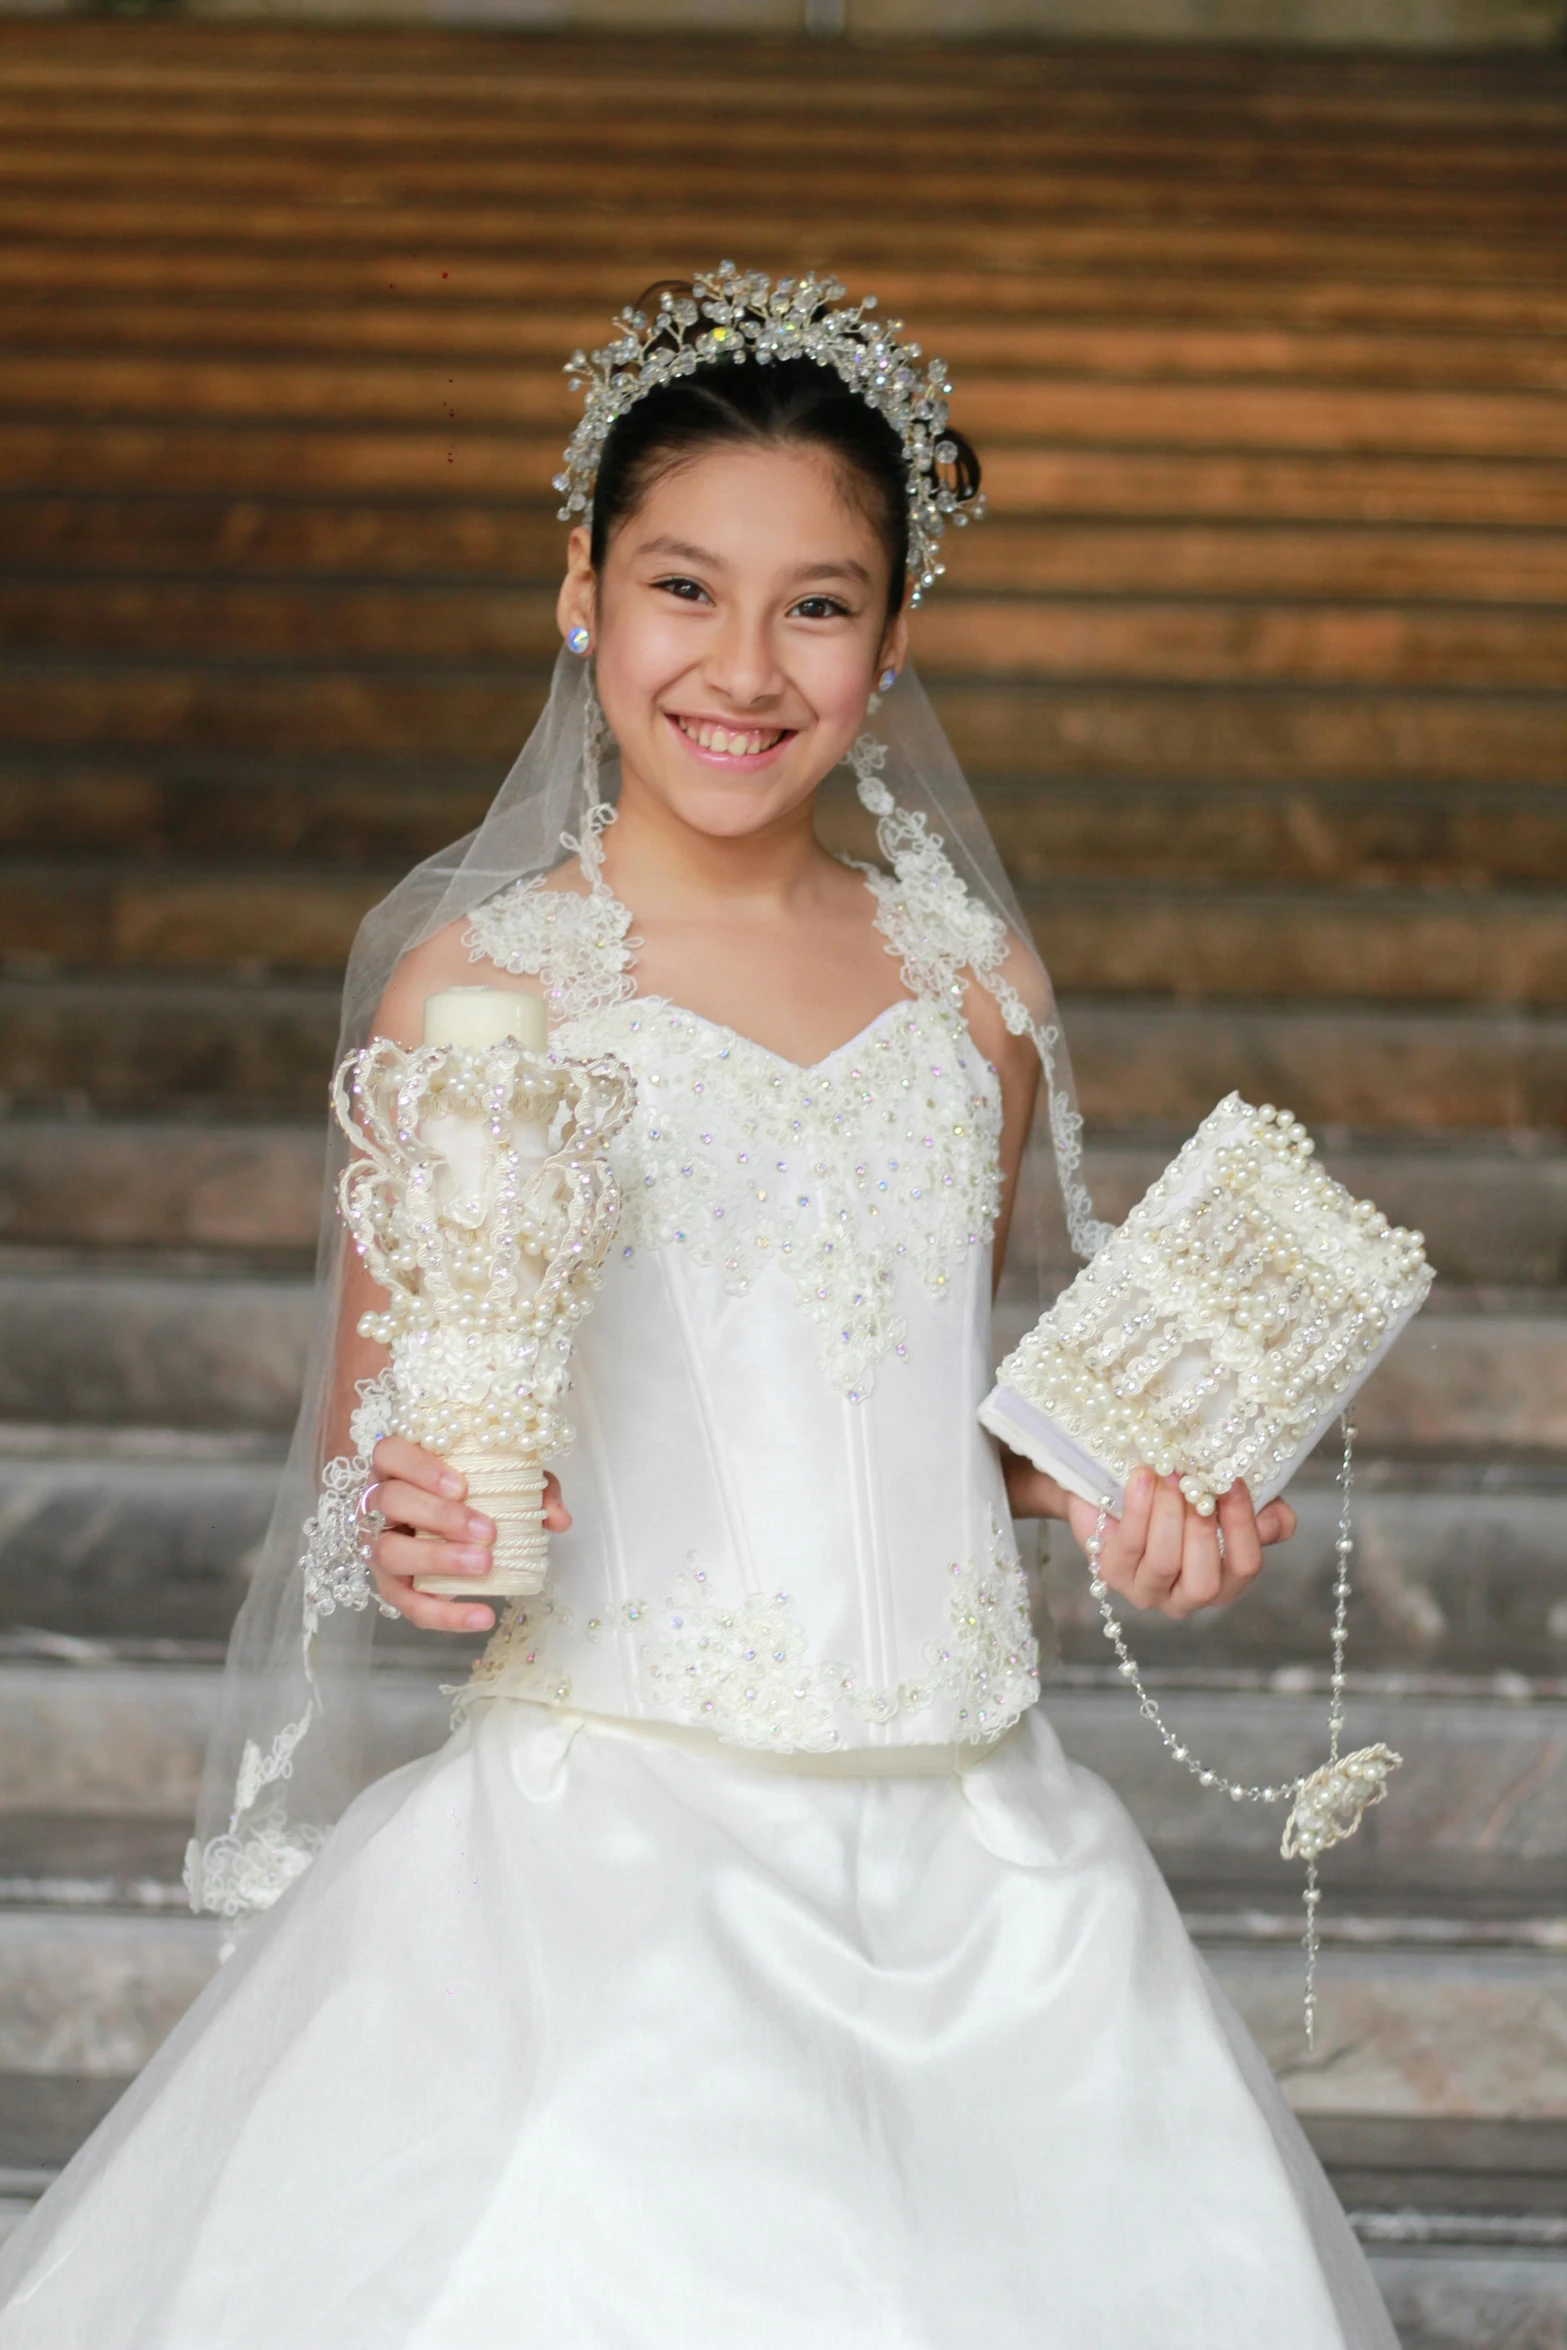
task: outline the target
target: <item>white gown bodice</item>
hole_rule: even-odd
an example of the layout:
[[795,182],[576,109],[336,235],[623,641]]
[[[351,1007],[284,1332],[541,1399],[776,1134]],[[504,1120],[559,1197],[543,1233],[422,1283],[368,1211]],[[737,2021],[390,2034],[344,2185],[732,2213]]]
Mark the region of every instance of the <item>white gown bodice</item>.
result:
[[[991,1238],[999,1196],[1000,1082],[969,1036],[956,989],[910,995],[817,1064],[802,1069],[718,1024],[633,990],[628,916],[590,871],[587,897],[518,884],[479,910],[470,933],[476,955],[542,980],[555,1017],[552,1050],[577,1059],[617,1054],[637,1078],[637,1110],[611,1148],[626,1203],[605,1281],[574,1348],[572,1414],[577,1441],[560,1468],[573,1528],[553,1538],[547,1594],[509,1609],[475,1672],[475,1690],[710,1731],[722,1740],[790,1752],[992,1741],[1037,1695],[1037,1658],[998,1463],[974,1411],[991,1378]],[[878,920],[897,951],[896,906],[873,877]]]

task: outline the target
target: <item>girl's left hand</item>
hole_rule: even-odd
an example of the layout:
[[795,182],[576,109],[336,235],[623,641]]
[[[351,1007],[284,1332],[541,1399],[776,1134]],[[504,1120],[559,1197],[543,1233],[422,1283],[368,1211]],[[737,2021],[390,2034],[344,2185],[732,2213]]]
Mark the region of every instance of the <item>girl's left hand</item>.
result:
[[[1123,1516],[1106,1522],[1099,1565],[1101,1579],[1129,1604],[1180,1619],[1206,1607],[1227,1604],[1245,1591],[1261,1569],[1263,1548],[1289,1539],[1296,1530],[1296,1515],[1285,1501],[1276,1498],[1257,1514],[1245,1485],[1239,1481],[1219,1499],[1215,1515],[1202,1516],[1183,1498],[1174,1474],[1162,1479],[1144,1466],[1128,1480]],[[1064,1515],[1081,1547],[1093,1536],[1098,1514],[1092,1505],[1065,1491],[1025,1463],[1007,1464],[1014,1514]]]
[[[1289,1538],[1295,1530],[1295,1513],[1280,1499],[1268,1504],[1259,1516],[1242,1481],[1220,1497],[1214,1514],[1204,1516],[1186,1501],[1173,1474],[1162,1479],[1144,1467],[1129,1480],[1121,1519],[1106,1521],[1099,1564],[1102,1581],[1133,1606],[1181,1619],[1203,1608],[1229,1603],[1248,1587],[1261,1569],[1263,1547]],[[1067,1519],[1080,1546],[1086,1546],[1097,1525],[1098,1511],[1075,1495],[1068,1497]]]

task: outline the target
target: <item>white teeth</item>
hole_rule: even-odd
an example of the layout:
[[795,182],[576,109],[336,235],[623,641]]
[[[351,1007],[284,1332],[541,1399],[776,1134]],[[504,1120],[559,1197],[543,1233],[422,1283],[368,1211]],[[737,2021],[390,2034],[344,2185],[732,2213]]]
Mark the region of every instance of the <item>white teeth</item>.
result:
[[765,748],[772,748],[781,737],[781,730],[753,730],[745,733],[705,722],[695,725],[683,720],[676,720],[683,733],[705,750],[732,757],[754,756]]

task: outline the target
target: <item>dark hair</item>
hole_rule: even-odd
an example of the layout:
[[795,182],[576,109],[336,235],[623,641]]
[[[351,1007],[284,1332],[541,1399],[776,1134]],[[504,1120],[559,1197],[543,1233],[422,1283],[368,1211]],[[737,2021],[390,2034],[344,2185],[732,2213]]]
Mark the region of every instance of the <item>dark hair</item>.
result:
[[[764,364],[728,359],[709,363],[648,393],[614,423],[603,443],[594,490],[591,527],[591,562],[601,571],[610,539],[664,473],[710,447],[742,445],[804,445],[823,449],[837,464],[846,492],[876,529],[889,559],[889,618],[897,611],[905,594],[908,551],[907,475],[901,439],[890,423],[828,368],[802,357]],[[962,505],[979,495],[980,462],[966,439],[948,429],[956,455],[942,465],[942,479]],[[644,293],[636,307],[653,316],[662,293],[690,294],[686,287],[657,285]]]

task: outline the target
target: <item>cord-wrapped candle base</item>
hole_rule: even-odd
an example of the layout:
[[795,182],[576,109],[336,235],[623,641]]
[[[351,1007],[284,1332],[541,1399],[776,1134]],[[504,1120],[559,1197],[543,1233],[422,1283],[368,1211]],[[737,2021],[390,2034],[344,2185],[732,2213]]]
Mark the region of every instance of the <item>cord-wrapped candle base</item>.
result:
[[537,1596],[543,1589],[547,1573],[548,1539],[542,1523],[544,1474],[539,1464],[516,1454],[453,1448],[447,1455],[448,1465],[467,1479],[467,1502],[493,1519],[497,1528],[492,1568],[483,1576],[418,1575],[414,1579],[416,1589],[433,1595],[476,1598]]

